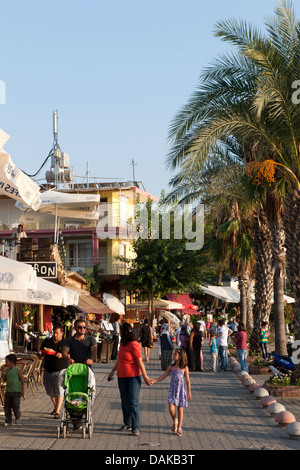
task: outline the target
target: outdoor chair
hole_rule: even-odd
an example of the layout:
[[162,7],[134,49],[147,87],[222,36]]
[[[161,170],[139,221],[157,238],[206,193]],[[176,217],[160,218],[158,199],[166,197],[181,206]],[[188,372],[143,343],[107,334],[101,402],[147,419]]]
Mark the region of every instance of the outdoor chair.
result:
[[34,388],[34,382],[33,378],[32,371],[34,367],[34,362],[32,361],[27,361],[29,362],[25,362],[23,373],[24,382],[27,383],[27,388],[30,386],[32,393],[35,397]]

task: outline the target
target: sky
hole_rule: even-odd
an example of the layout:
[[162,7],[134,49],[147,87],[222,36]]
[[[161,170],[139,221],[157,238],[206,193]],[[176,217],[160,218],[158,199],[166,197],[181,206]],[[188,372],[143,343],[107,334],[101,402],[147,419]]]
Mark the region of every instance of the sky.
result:
[[[166,159],[171,145],[168,138],[171,121],[197,87],[201,73],[222,54],[234,49],[213,35],[216,22],[232,18],[245,20],[264,30],[265,18],[273,14],[279,0],[253,0],[249,2],[234,0],[79,0],[0,0],[1,18],[0,40],[2,44],[0,74],[0,128],[11,136],[5,147],[15,164],[28,174],[36,173],[44,161],[53,145],[53,111],[58,110],[58,140],[61,150],[69,154],[77,182],[81,182],[89,166],[90,178],[96,177],[100,182],[117,180],[129,181],[133,179],[132,159],[134,163],[135,180],[142,181],[147,192],[159,197],[163,189],[167,194],[172,173],[166,168]],[[49,160],[36,178],[43,181],[50,166]],[[299,6],[294,2],[294,8],[299,18]]]

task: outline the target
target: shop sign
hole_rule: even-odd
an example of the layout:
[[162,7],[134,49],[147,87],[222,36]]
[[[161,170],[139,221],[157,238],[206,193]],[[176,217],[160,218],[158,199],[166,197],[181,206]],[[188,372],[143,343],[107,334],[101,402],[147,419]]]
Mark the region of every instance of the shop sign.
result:
[[57,278],[57,263],[55,262],[28,262],[25,264],[30,264],[36,272],[37,277],[46,278],[50,278],[52,279]]

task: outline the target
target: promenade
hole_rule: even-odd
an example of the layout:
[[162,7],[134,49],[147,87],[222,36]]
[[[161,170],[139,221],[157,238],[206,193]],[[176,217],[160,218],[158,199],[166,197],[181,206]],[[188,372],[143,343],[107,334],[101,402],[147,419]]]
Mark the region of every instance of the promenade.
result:
[[[141,423],[140,436],[135,437],[129,432],[119,432],[118,428],[122,425],[122,416],[117,379],[107,383],[106,378],[114,363],[102,364],[95,364],[94,368],[97,384],[97,393],[93,408],[94,433],[92,439],[83,439],[80,431],[71,431],[65,439],[58,439],[56,430],[59,421],[50,416],[52,405],[43,388],[38,389],[34,398],[29,388],[26,392],[26,399],[21,402],[21,424],[4,427],[4,415],[0,415],[0,450],[62,451],[77,450],[104,451],[100,455],[120,455],[130,455],[137,451],[148,451],[144,455],[166,451],[170,456],[178,452],[189,455],[204,450],[300,450],[300,441],[291,440],[283,428],[279,427],[255,398],[241,383],[233,371],[221,372],[215,374],[209,371],[209,353],[208,340],[205,340],[203,349],[204,355],[204,372],[190,372],[192,399],[184,412],[182,437],[172,434],[167,400],[170,378],[149,388],[143,383],[140,397],[141,407]],[[148,374],[152,379],[162,374],[157,348],[150,350],[150,363],[146,365]],[[285,405],[287,410],[292,412],[300,422],[300,400],[288,398],[276,400]],[[259,383],[263,383],[265,376],[254,376]]]

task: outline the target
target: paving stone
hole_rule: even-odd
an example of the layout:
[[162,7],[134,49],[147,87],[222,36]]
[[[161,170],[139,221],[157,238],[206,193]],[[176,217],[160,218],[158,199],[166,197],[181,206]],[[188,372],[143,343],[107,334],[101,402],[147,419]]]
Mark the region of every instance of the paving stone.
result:
[[[26,394],[26,400],[21,401],[21,424],[6,428],[1,426],[0,433],[0,450],[47,450],[52,451],[76,450],[129,451],[172,451],[229,450],[300,450],[300,442],[289,438],[285,431],[270,419],[269,414],[243,385],[233,371],[211,373],[208,340],[205,340],[203,349],[204,359],[204,372],[190,372],[192,395],[192,400],[184,411],[183,426],[183,435],[179,437],[171,432],[171,421],[168,409],[168,395],[170,376],[164,381],[149,387],[143,383],[140,396],[141,412],[141,434],[135,438],[130,432],[119,432],[118,429],[123,423],[117,379],[107,383],[106,378],[114,363],[98,363],[94,365],[97,387],[97,393],[93,408],[94,431],[92,439],[84,439],[79,431],[68,433],[67,438],[57,439],[57,428],[59,421],[50,416],[52,405],[44,390],[40,388],[33,397],[29,388]],[[150,349],[150,363],[145,365],[149,376],[155,378],[162,374],[157,348]],[[281,398],[277,400],[300,421],[300,399]],[[252,375],[256,382],[262,385],[266,376]],[[0,414],[0,425],[4,424],[4,416]]]

